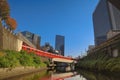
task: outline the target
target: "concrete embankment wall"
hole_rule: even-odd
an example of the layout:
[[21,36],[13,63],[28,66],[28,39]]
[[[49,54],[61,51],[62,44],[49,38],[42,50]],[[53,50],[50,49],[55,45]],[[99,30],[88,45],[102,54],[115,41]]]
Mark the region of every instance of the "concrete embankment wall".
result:
[[9,78],[18,76],[26,74],[35,72],[43,70],[46,70],[48,68],[42,68],[28,67],[17,67],[12,69],[8,68],[0,68],[0,80],[5,79],[9,79]]
[[13,33],[8,29],[4,27],[0,26],[0,49],[11,50],[20,51],[21,50],[23,41],[19,39],[18,39],[17,35],[16,35]]

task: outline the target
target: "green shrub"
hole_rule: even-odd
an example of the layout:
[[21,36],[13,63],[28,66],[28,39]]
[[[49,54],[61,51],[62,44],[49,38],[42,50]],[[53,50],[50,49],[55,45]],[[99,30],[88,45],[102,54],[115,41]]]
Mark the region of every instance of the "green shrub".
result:
[[77,66],[87,69],[94,69],[99,71],[103,71],[104,70],[114,72],[115,71],[116,72],[120,72],[120,57],[114,58],[108,57],[110,56],[104,53],[99,53],[97,54],[91,54],[85,57],[78,62]]
[[[14,67],[19,65],[19,61],[16,57],[15,53],[12,52],[14,51],[9,51],[10,53],[4,53],[7,54],[1,57],[0,58],[0,67]],[[5,50],[5,52],[6,52],[6,51]],[[7,52],[8,52],[8,51],[7,51]]]
[[1,67],[6,68],[11,66],[12,65],[8,62],[10,61],[4,57],[0,57],[0,68],[3,68]]
[[2,52],[4,53],[0,53],[2,56],[0,56],[0,67],[3,68],[11,67],[24,66],[33,66],[37,67],[45,65],[43,62],[42,63],[40,57],[36,55],[33,53],[28,53],[24,51],[17,52],[15,51],[6,50],[4,51]]

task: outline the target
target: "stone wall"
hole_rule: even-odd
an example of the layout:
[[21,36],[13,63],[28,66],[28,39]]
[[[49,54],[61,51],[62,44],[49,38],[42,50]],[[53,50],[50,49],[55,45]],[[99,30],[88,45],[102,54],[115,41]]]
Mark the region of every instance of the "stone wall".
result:
[[4,27],[0,26],[0,49],[11,50],[20,51],[21,50],[23,41],[19,39],[18,38],[17,36],[8,29]]

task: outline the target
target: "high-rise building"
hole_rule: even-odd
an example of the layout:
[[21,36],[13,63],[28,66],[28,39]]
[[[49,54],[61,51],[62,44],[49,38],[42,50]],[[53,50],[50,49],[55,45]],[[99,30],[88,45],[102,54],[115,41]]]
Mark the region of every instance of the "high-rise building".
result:
[[120,0],[114,0],[116,1],[112,0],[100,0],[93,14],[93,18],[94,32],[95,41],[95,45],[98,45],[107,40],[107,33],[111,30],[115,30],[113,31],[118,30],[120,30]]
[[65,44],[64,46],[64,40],[65,40],[64,36],[58,35],[56,35],[56,36],[55,49],[59,51],[60,54],[64,56],[64,48]]
[[40,36],[37,35],[33,33],[26,31],[21,32],[23,35],[24,36],[32,43],[36,46],[37,49],[40,49],[40,38],[41,40]]

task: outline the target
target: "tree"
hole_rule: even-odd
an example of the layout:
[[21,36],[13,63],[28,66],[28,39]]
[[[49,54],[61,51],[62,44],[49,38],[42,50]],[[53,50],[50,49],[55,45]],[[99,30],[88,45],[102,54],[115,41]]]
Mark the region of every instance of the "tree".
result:
[[17,25],[17,24],[16,20],[12,18],[11,18],[9,15],[5,21],[7,25],[11,30],[15,30]]
[[17,26],[17,24],[16,20],[10,17],[10,8],[8,3],[7,0],[0,0],[0,22],[2,26],[2,23],[7,25],[8,27],[9,28],[11,29],[9,30],[15,30]]
[[0,18],[1,20],[5,20],[10,14],[10,10],[7,0],[0,0]]

